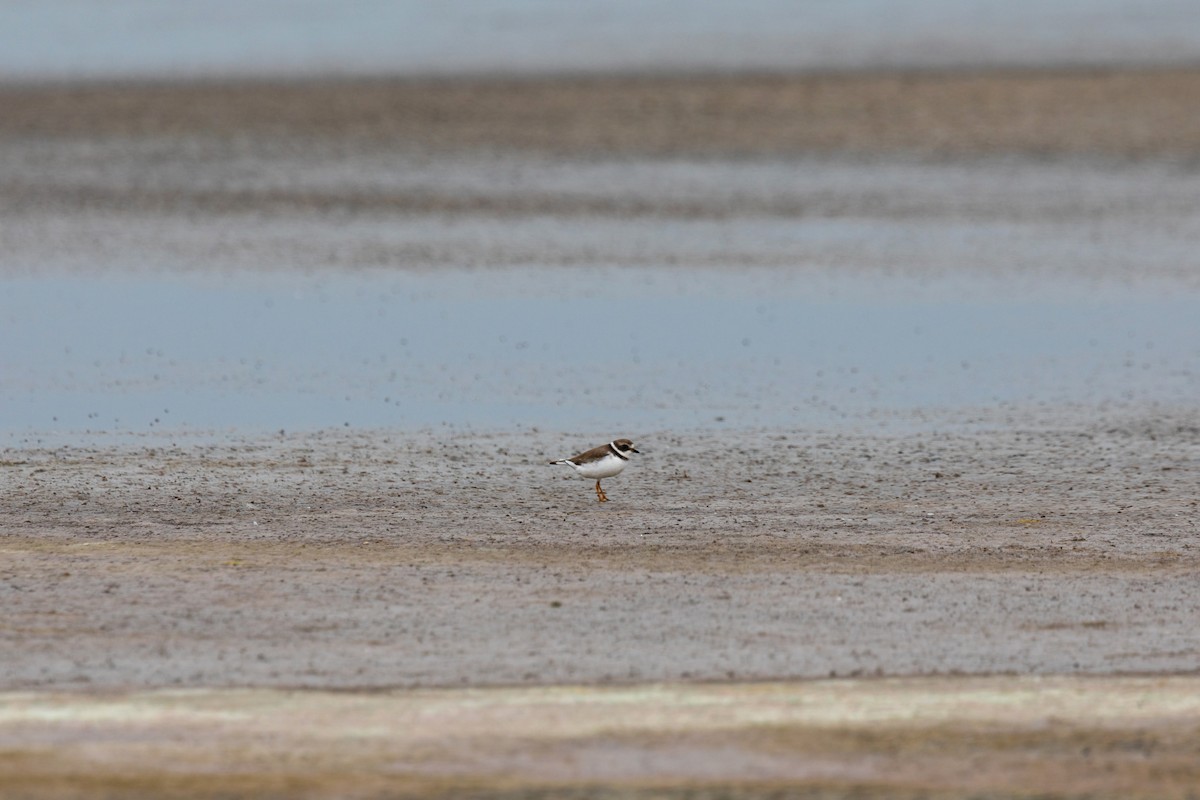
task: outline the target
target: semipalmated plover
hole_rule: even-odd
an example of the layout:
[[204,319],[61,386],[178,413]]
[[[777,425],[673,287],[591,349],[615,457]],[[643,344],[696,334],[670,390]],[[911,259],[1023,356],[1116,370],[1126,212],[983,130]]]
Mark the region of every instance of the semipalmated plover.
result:
[[548,462],[555,465],[562,464],[570,466],[579,474],[590,479],[596,479],[595,488],[599,502],[604,502],[608,499],[600,484],[600,480],[620,474],[629,461],[628,453],[640,453],[629,439],[621,438],[569,458]]

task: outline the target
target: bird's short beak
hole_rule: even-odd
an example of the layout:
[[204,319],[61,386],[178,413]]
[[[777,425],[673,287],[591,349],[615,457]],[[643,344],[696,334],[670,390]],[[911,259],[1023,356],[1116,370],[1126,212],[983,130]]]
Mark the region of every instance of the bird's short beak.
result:
[[630,449],[632,452],[640,454],[640,451],[635,448],[631,447],[630,448]]

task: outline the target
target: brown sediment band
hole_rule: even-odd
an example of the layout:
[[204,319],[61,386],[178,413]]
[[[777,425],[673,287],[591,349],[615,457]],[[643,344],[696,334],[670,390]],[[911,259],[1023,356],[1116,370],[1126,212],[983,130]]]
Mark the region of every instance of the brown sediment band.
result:
[[821,151],[940,154],[1013,153],[1054,155],[1077,153],[1127,157],[1200,154],[1200,69],[1164,69],[861,73],[814,75],[761,75],[419,80],[382,79],[0,86],[0,136],[124,136],[335,137],[435,149],[509,149],[571,154],[668,154],[777,155]]

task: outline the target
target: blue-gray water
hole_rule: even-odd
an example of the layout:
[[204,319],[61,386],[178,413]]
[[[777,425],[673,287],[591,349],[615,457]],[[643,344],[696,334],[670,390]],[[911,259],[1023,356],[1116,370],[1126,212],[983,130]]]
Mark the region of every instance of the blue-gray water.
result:
[[901,424],[913,414],[1046,406],[1190,405],[1200,394],[1200,299],[1193,293],[1127,286],[1039,282],[1035,290],[993,278],[904,279],[770,270],[731,271],[634,268],[604,270],[536,269],[300,275],[284,273],[222,278],[49,276],[5,279],[0,297],[0,430],[11,443],[34,431],[291,430],[338,426],[407,428],[443,425],[494,428],[521,426],[628,431],[714,425],[820,426]]
[[0,0],[0,78],[74,78],[357,73],[418,74],[758,69],[820,69],[957,66],[1182,63],[1200,59],[1200,4],[1192,0],[747,0],[487,0],[480,2],[441,2],[437,0],[209,0],[203,3],[154,0]]

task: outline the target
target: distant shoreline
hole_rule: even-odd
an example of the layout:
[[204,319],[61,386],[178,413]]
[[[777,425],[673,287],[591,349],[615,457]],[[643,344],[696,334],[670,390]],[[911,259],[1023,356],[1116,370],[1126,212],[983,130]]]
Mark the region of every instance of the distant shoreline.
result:
[[1046,157],[1076,154],[1123,158],[1200,156],[1200,66],[1176,68],[969,69],[796,74],[650,75],[472,78],[338,78],[0,83],[0,139],[35,137],[216,137],[341,139],[434,150],[510,150],[570,155],[684,155],[767,156],[825,152],[935,155],[1018,154]]

